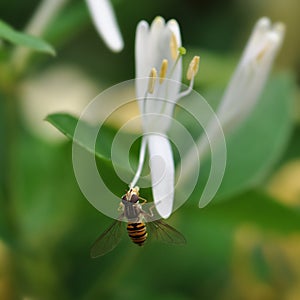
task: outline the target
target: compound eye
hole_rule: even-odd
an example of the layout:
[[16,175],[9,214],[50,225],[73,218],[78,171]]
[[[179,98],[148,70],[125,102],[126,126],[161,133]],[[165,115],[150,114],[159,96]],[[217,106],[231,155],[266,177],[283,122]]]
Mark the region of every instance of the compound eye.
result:
[[123,197],[122,195],[122,199],[121,197],[122,201],[127,201],[126,195],[124,195]]
[[135,203],[137,203],[139,199],[139,197],[135,194],[134,193],[131,197],[130,202]]

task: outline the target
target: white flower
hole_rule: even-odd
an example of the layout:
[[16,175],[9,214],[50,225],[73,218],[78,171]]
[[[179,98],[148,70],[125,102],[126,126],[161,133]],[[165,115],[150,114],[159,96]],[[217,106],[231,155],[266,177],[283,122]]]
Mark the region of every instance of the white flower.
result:
[[[205,129],[206,136],[202,135],[197,142],[197,146],[199,155],[198,160],[203,159],[210,149],[210,145],[218,145],[218,141],[221,141],[224,137],[219,135],[223,133],[219,130],[221,125],[225,134],[227,135],[240,125],[247,117],[259,99],[269,75],[274,60],[282,43],[284,35],[284,25],[276,22],[273,26],[268,18],[261,18],[255,26],[239,63],[224,94],[216,113],[219,123],[215,119],[210,121]],[[192,173],[195,162],[190,159],[189,152],[181,161],[181,165],[189,166],[185,170],[186,174]],[[212,199],[210,198],[199,202],[199,207],[203,207]],[[206,184],[206,188],[217,179],[211,176]],[[185,182],[189,181],[189,176],[186,175]],[[177,169],[180,169],[180,164]]]
[[124,45],[122,37],[117,23],[113,9],[109,0],[86,0],[89,9],[95,26],[106,44],[112,51],[118,52],[122,50]]
[[[265,17],[258,20],[249,39],[239,63],[224,94],[216,113],[225,133],[229,132],[238,126],[244,120],[245,120],[259,99],[265,85],[273,63],[282,43],[284,35],[284,25],[280,23],[276,23],[272,25],[269,19]],[[208,124],[206,133],[210,140],[217,138],[216,133],[217,124],[213,122]],[[203,135],[199,143],[200,153],[206,152],[209,147],[207,140]]]
[[190,86],[188,90],[180,93],[182,72],[182,53],[178,50],[185,51],[181,48],[181,39],[179,25],[175,20],[171,20],[166,23],[163,18],[158,17],[152,23],[150,29],[147,22],[141,21],[138,25],[136,35],[135,53],[136,65],[136,93],[142,116],[144,136],[142,142],[138,169],[135,176],[130,185],[132,188],[137,182],[141,173],[144,161],[146,148],[148,144],[150,163],[152,187],[153,196],[157,211],[164,218],[169,217],[172,211],[174,196],[174,163],[171,145],[166,133],[170,125],[175,104],[179,99],[187,94],[191,91],[193,85],[194,77],[197,72],[199,61],[199,57],[194,58],[189,69],[189,74]]

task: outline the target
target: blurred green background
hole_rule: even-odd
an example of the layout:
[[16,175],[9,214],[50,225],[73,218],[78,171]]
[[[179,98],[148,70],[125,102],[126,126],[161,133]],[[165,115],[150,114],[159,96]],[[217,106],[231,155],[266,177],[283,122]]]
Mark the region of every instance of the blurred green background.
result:
[[[99,37],[92,24],[85,1],[69,0],[44,33],[43,38],[56,48],[57,55],[53,57],[33,52],[23,69],[18,69],[18,62],[14,57],[14,47],[6,43],[0,44],[0,185],[0,299],[226,299],[280,299],[295,300],[300,298],[300,125],[300,95],[299,91],[300,73],[300,51],[299,18],[300,4],[299,0],[227,1],[137,1],[114,0],[113,3],[125,44],[124,50],[118,54],[110,52]],[[183,43],[189,53],[184,59],[185,69],[193,54],[201,55],[201,64],[195,87],[215,107],[233,72],[256,20],[263,16],[286,23],[286,37],[270,79],[259,104],[248,119],[235,133],[228,137],[228,161],[224,182],[216,198],[204,209],[198,209],[199,191],[169,219],[169,223],[183,233],[187,240],[187,246],[174,246],[151,242],[140,250],[126,238],[113,252],[93,261],[89,256],[90,244],[113,221],[92,207],[81,193],[74,177],[71,158],[72,144],[52,126],[43,120],[48,114],[62,111],[76,115],[97,94],[111,85],[134,77],[134,41],[136,24],[142,19],[151,22],[156,15],[177,19],[181,27]],[[39,2],[35,0],[20,1],[4,0],[0,2],[0,18],[20,31],[26,26]],[[204,165],[202,180],[208,175]],[[111,127],[117,128],[118,124],[111,123]]]

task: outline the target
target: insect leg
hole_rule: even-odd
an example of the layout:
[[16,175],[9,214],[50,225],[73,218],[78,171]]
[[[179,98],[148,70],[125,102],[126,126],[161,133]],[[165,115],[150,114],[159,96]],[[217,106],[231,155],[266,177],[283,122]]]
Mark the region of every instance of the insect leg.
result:
[[145,198],[139,197],[138,199],[143,201],[144,202],[140,203],[142,205],[148,202],[147,201]]

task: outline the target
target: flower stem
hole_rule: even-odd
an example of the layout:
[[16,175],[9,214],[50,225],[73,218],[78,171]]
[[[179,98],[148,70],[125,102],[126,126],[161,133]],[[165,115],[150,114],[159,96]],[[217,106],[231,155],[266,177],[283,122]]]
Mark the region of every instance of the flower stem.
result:
[[[39,5],[24,30],[26,33],[37,36],[42,36],[45,31],[53,19],[57,14],[60,10],[69,0],[43,0]],[[18,73],[21,73],[26,67],[29,58],[32,52],[30,48],[16,47],[12,54],[11,62],[15,68]]]

